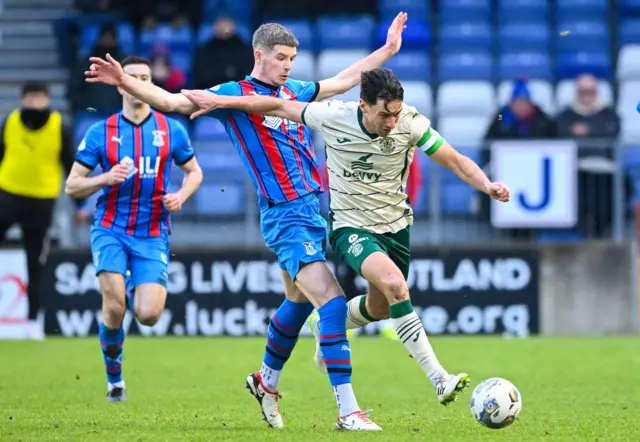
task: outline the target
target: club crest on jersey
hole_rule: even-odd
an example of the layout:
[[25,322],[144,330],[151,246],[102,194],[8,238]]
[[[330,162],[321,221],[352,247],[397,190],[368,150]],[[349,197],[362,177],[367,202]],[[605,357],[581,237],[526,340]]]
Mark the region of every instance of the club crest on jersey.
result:
[[385,137],[381,142],[381,152],[388,154],[388,153],[392,153],[395,149],[395,141],[394,139],[390,137]]
[[164,137],[166,134],[166,132],[160,130],[156,130],[152,132],[154,138],[152,144],[157,147],[163,147],[165,144]]
[[287,93],[283,90],[281,90],[280,93],[280,97],[285,100],[291,100],[292,98],[292,96]]
[[317,252],[317,250],[313,247],[314,243],[315,242],[304,242],[303,244],[306,250],[306,254],[310,256],[315,255]]

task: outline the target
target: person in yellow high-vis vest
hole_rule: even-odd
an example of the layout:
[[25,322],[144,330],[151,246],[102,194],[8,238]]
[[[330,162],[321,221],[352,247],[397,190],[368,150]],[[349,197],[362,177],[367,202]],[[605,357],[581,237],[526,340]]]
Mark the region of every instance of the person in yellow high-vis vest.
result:
[[[54,204],[62,189],[63,172],[71,169],[75,155],[71,131],[63,125],[61,113],[50,110],[50,99],[47,86],[41,83],[31,82],[24,85],[22,91],[22,105],[7,116],[0,129],[0,244],[8,229],[16,223],[20,226],[27,259],[29,314],[25,337],[32,339],[44,339],[44,332],[37,320],[41,303],[41,290],[40,285],[42,269],[46,259],[46,235],[52,221]],[[82,221],[87,215],[82,209],[83,202],[77,202],[78,210],[76,221]]]

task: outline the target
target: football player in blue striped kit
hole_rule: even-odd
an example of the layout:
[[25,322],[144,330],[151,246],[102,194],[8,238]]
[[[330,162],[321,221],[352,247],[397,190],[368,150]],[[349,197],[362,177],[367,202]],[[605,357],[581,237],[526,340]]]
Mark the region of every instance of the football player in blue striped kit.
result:
[[[94,224],[91,228],[91,248],[102,295],[102,321],[100,325],[100,340],[108,382],[107,400],[116,402],[126,400],[125,385],[122,374],[122,354],[124,339],[123,321],[126,309],[125,277],[129,271],[131,286],[136,295],[133,310],[140,323],[151,326],[156,323],[162,314],[166,299],[167,270],[169,258],[170,213],[178,212],[184,203],[198,188],[202,180],[202,172],[197,162],[186,129],[178,122],[152,109],[148,105],[120,89],[123,99],[123,110],[90,127],[78,148],[75,161],[66,184],[66,193],[75,198],[85,198],[98,191],[102,192],[97,202]],[[121,63],[126,73],[142,82],[151,83],[150,62],[143,58],[130,56]],[[186,173],[182,187],[174,192],[169,189],[169,176],[173,162]],[[91,173],[98,165],[105,173],[90,177]]]

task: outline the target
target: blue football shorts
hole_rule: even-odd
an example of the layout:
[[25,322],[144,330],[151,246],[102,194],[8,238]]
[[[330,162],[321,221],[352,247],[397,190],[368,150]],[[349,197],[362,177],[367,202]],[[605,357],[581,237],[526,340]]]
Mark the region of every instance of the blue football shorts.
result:
[[99,226],[92,226],[91,231],[91,245],[93,260],[97,275],[104,271],[108,272],[119,273],[126,277],[128,269],[130,273],[131,289],[146,283],[157,283],[166,287],[168,279],[169,243],[167,235],[156,237],[137,237],[116,233],[109,229]]
[[320,203],[317,194],[309,194],[296,200],[262,209],[260,217],[261,229],[266,245],[277,255],[280,268],[287,271],[293,281],[295,279],[302,263],[306,264],[317,261],[326,261],[327,224],[320,212]]

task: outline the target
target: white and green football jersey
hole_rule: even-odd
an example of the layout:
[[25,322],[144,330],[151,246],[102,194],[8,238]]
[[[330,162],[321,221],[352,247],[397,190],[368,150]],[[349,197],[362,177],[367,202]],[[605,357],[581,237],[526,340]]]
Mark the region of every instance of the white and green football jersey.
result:
[[430,156],[442,145],[443,140],[439,133],[430,127],[430,121],[413,107],[404,105],[397,125],[387,137],[381,137],[368,133],[362,122],[362,113],[358,103],[334,100],[307,104],[302,114],[303,123],[313,129],[322,133],[325,141],[330,195],[330,222],[333,230],[345,227],[361,228],[376,233],[395,233],[413,224],[413,212],[407,201],[406,187],[409,171],[416,145]]

